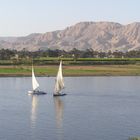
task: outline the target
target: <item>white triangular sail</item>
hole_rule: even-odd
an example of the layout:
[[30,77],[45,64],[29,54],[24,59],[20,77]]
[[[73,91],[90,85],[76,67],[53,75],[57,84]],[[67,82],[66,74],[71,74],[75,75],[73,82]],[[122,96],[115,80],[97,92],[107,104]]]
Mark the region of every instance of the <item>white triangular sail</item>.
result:
[[57,75],[56,79],[55,84],[54,94],[60,94],[60,92],[64,87],[64,81],[62,73],[62,61],[60,61],[60,63]]
[[32,65],[32,84],[33,90],[35,90],[39,87],[39,83],[37,81],[35,77],[34,70],[33,66]]

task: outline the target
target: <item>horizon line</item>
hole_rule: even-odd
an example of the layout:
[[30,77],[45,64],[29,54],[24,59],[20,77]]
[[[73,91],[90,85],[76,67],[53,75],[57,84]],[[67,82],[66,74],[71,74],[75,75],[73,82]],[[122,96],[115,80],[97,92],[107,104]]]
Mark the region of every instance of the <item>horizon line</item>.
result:
[[5,37],[10,38],[14,37],[12,38],[24,37],[29,36],[33,34],[43,34],[51,32],[60,31],[64,30],[69,27],[73,26],[80,23],[85,23],[83,22],[87,23],[85,22],[90,23],[88,22],[95,23],[102,23],[100,22],[114,23],[119,24],[123,26],[127,26],[127,25],[136,23],[140,24],[140,21],[136,21],[125,24],[119,23],[121,22],[110,21],[102,20],[104,21],[100,20],[96,20],[98,21],[80,21],[73,24],[69,25],[66,26],[61,28],[62,29],[56,29],[48,31],[40,32],[34,32],[28,33],[24,35],[0,35],[0,38],[4,38]]

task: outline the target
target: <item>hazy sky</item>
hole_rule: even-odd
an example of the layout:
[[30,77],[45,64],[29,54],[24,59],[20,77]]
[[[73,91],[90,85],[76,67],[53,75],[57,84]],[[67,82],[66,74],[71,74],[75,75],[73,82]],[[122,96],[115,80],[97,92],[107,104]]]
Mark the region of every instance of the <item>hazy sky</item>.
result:
[[31,33],[42,33],[55,30],[63,29],[66,27],[74,24],[81,21],[111,21],[118,22],[124,24],[135,22],[135,21],[140,22],[140,0],[0,0],[0,36],[22,36],[27,35]]

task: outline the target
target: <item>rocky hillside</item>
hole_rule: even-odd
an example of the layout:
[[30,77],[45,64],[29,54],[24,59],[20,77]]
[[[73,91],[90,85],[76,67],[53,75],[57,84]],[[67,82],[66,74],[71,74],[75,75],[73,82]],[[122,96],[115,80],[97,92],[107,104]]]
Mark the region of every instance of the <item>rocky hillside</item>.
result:
[[117,51],[122,51],[139,50],[140,48],[140,23],[135,22],[135,23],[130,24],[126,25],[122,25],[118,23],[110,22],[81,22],[73,26],[67,27],[66,29],[58,31],[43,33],[45,34],[33,34],[23,37],[0,37],[0,48],[21,50],[25,48],[26,49],[30,51],[35,51],[39,49],[45,50],[46,49],[59,49],[68,51],[74,48],[76,48],[80,50],[84,50],[92,48],[93,50],[100,51],[110,51],[108,50],[114,51],[119,50]]

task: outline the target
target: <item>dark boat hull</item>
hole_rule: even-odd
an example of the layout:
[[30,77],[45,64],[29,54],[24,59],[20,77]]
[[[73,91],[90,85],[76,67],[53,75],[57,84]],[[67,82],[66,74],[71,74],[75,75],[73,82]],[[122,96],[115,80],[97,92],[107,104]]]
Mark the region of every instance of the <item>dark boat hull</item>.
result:
[[30,91],[29,94],[34,95],[44,95],[48,93],[41,91],[40,91]]
[[41,91],[37,92],[32,93],[35,95],[43,95],[48,93]]
[[53,94],[54,97],[60,96],[64,96],[68,94],[63,93],[65,94]]

